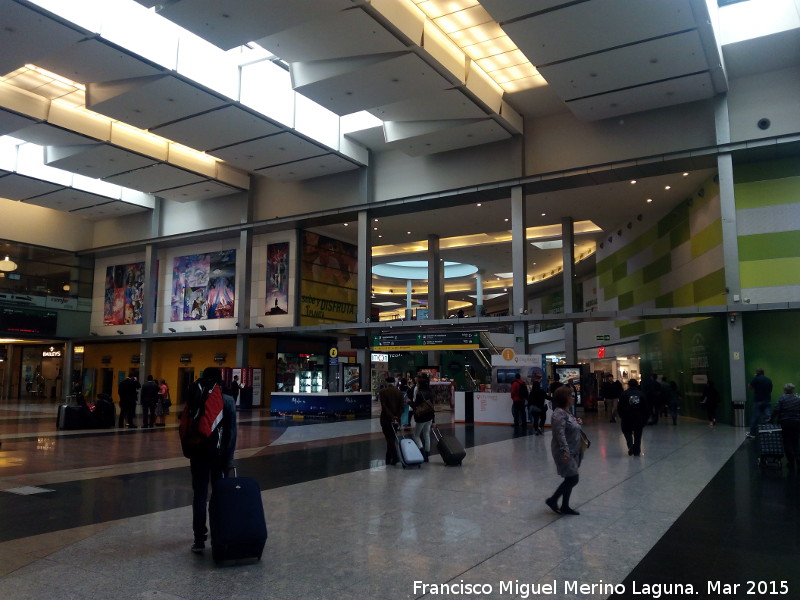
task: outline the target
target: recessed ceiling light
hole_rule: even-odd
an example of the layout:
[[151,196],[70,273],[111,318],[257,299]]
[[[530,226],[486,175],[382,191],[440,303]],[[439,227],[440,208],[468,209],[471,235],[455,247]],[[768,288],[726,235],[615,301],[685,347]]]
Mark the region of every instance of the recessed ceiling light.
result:
[[477,203],[477,207],[481,207],[482,205],[481,203]]
[[546,213],[541,213],[542,218],[543,217],[546,216]]
[[664,189],[666,190],[670,190],[671,188],[671,186],[667,185],[666,185]]
[[342,224],[346,227],[350,225],[347,223]]
[[504,221],[507,222],[510,220],[507,218],[505,218]]
[[375,217],[374,222],[378,222],[379,221],[377,217],[376,219]]
[[651,203],[652,202],[652,198],[647,198],[647,203]]
[[411,233],[411,231],[407,231],[407,234],[410,235]]
[[630,183],[632,184],[636,184],[637,182],[637,180],[631,180]]
[[376,231],[379,229],[376,227],[374,227],[374,230]]
[[688,172],[684,172],[682,175],[683,177],[687,177],[689,174]]

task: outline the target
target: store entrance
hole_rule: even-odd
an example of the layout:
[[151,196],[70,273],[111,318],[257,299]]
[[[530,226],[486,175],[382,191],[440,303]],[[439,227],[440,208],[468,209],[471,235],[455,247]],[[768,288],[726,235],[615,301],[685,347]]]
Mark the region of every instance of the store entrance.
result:
[[113,376],[114,372],[112,368],[102,368],[101,371],[101,393],[108,395],[113,395]]
[[184,402],[186,393],[191,385],[195,380],[195,371],[194,367],[179,367],[177,380],[178,382],[175,401],[178,405]]

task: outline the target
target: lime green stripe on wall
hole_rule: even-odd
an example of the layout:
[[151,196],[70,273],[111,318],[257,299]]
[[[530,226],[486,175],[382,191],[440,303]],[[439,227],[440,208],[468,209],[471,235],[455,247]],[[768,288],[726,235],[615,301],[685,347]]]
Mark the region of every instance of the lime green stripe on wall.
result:
[[737,184],[734,187],[736,209],[744,209],[787,204],[800,203],[800,176],[788,178]]
[[734,167],[734,182],[735,184],[772,179],[778,179],[790,177],[800,176],[800,161],[793,157],[783,159],[738,165]]
[[[721,219],[718,219],[692,237],[691,242],[691,254],[692,258],[696,258],[701,255],[722,243],[722,236]],[[739,238],[740,242],[740,258],[741,256],[741,238]]]
[[774,287],[788,285],[800,285],[800,257],[791,258],[780,258],[765,260],[740,262],[740,278],[742,287]]
[[780,258],[800,257],[800,231],[779,232],[739,236],[738,240],[740,261],[753,261]]

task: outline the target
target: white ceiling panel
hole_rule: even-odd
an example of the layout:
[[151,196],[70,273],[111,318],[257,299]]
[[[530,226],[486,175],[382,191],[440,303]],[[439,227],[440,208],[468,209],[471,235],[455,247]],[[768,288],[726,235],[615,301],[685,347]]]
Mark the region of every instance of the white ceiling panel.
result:
[[455,89],[433,91],[424,95],[414,96],[398,102],[374,108],[368,110],[369,113],[384,121],[410,121],[425,120],[482,118],[487,116],[486,112],[465,96],[461,90]]
[[156,134],[200,150],[208,150],[234,144],[239,142],[269,135],[282,131],[282,129],[266,120],[234,106],[226,107],[208,112],[161,127],[151,130]]
[[770,35],[751,39],[723,46],[722,51],[728,76],[732,79],[774,70],[779,70],[800,65],[800,28],[796,28]]
[[413,52],[399,55],[391,54],[375,57],[371,60],[362,62],[363,57],[306,63],[291,64],[295,90],[341,116],[355,112],[394,103],[405,99],[451,88],[452,84],[435,71]]
[[96,140],[81,135],[47,123],[37,123],[16,131],[13,135],[28,142],[44,146],[73,146],[87,144],[96,144]]
[[6,110],[0,110],[0,135],[4,135],[11,134],[28,127],[36,123],[36,121]]
[[206,181],[186,186],[162,191],[157,195],[170,200],[181,202],[185,202],[215,198],[229,195],[241,191],[241,190],[220,183],[215,181]]
[[710,98],[715,94],[709,73],[701,73],[694,75],[634,88],[568,102],[568,106],[576,116],[587,121],[609,118],[642,111],[704,99]]
[[14,2],[3,0],[1,9],[3,25],[0,29],[0,74],[7,74],[29,63],[36,63],[40,57],[60,51],[86,36],[80,32],[65,26],[47,17],[36,11]]
[[386,144],[383,126],[379,125],[366,129],[352,132],[345,134],[345,137],[352,139],[367,147],[374,151],[379,151],[386,150]]
[[202,182],[207,179],[198,175],[170,165],[165,163],[161,163],[106,178],[105,181],[136,190],[151,193],[166,189]]
[[27,200],[25,203],[63,211],[71,211],[110,202],[110,198],[71,188],[62,188],[62,189]]
[[81,209],[70,212],[86,219],[96,221],[118,217],[132,214],[145,212],[150,209],[133,204],[126,203],[121,201],[114,201]]
[[167,75],[159,75],[104,83],[88,84],[86,92],[86,104],[89,109],[144,129],[152,129],[161,125],[222,106],[225,102],[221,99],[175,77]]
[[0,197],[12,200],[22,200],[61,189],[63,186],[31,178],[16,174],[10,174],[0,178]]
[[707,63],[698,33],[694,30],[687,32],[583,57],[539,69],[542,74],[556,93],[566,100],[604,93],[637,85],[664,80],[707,70]]
[[307,61],[401,51],[406,49],[405,45],[361,9],[343,11],[303,23],[297,26],[258,40],[257,43],[288,62]]
[[45,163],[49,166],[94,178],[103,179],[121,173],[155,164],[155,160],[110,145],[102,144],[71,146],[66,147],[58,146],[50,146],[46,148]]
[[[483,144],[510,138],[510,134],[494,120],[488,118],[481,121],[472,121],[456,126],[452,126],[445,121],[440,123],[439,128],[429,127],[429,132],[387,143],[387,147],[396,149],[412,156],[420,156]],[[409,123],[400,124],[408,127]]]
[[327,152],[318,146],[290,133],[283,133],[212,151],[209,153],[231,164],[247,170],[255,170],[321,155]]
[[84,84],[146,76],[160,74],[162,71],[151,65],[111,46],[96,38],[82,40],[66,48],[43,56],[37,60],[36,64],[41,67],[70,79]]
[[272,179],[297,181],[358,169],[357,165],[335,154],[326,155],[259,170],[258,173]]
[[503,29],[536,67],[637,42],[690,29],[695,27],[694,17],[688,0],[593,0],[576,3],[535,17],[506,24]]
[[216,0],[180,0],[176,2],[167,3],[158,11],[160,15],[180,25],[225,50],[271,35],[309,20],[320,18],[321,15],[334,13],[353,6],[352,0],[290,0],[227,0],[223,2]]

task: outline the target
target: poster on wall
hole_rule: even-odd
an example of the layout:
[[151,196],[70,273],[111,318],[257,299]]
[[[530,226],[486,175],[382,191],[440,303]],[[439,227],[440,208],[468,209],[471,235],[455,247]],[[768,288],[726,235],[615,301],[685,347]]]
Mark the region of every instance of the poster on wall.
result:
[[236,249],[210,253],[183,256],[174,258],[171,309],[171,321],[203,320],[234,317]]
[[357,246],[338,240],[306,231],[303,235],[301,273],[300,325],[310,325],[343,322],[354,322],[356,318],[357,298]]
[[288,314],[289,310],[288,305],[289,300],[288,289],[289,275],[289,242],[268,244],[267,249],[266,296],[265,315],[277,315]]
[[106,271],[104,297],[104,309],[103,316],[105,325],[142,324],[144,269],[144,261],[125,265],[108,266]]

